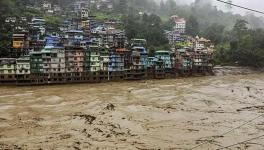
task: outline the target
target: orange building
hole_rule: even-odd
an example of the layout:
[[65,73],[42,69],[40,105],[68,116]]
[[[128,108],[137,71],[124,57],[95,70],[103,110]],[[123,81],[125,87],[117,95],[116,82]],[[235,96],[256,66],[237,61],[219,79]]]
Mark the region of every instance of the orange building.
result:
[[13,48],[17,49],[28,48],[29,44],[29,42],[26,34],[22,33],[24,34],[13,34]]

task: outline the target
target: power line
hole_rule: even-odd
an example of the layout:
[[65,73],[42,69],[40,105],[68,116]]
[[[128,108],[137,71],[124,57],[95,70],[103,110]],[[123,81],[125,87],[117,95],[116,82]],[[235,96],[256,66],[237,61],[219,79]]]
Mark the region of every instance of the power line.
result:
[[261,115],[260,115],[242,124],[236,127],[231,129],[226,132],[219,135],[220,136],[215,136],[211,138],[212,139],[209,139],[202,143],[190,149],[191,150],[195,149],[205,144],[206,144],[212,140],[215,139],[214,137],[221,137],[237,129],[243,127],[241,126],[247,125],[247,124],[252,122],[257,119],[263,116],[264,114],[263,114]]
[[264,14],[264,12],[256,10],[242,6],[238,5],[228,2],[221,0],[216,0],[216,1],[227,4],[233,6],[244,9],[258,13],[263,14]]
[[264,137],[264,135],[260,135],[262,136],[255,137],[241,142],[239,142],[235,144],[230,145],[228,146],[217,149],[218,150],[227,149],[234,146],[245,143],[250,141],[255,140],[259,138]]

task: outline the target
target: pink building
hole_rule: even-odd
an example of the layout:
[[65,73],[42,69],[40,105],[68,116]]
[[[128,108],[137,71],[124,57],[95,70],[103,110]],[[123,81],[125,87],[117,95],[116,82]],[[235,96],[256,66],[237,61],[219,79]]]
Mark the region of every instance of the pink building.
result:
[[66,65],[66,72],[70,73],[73,72],[83,72],[84,70],[84,59],[85,53],[83,48],[81,47],[66,47],[65,55]]
[[183,33],[184,35],[186,28],[186,20],[183,18],[178,17],[180,16],[174,15],[170,17],[172,18],[171,19],[175,22],[174,31],[178,31],[179,33]]

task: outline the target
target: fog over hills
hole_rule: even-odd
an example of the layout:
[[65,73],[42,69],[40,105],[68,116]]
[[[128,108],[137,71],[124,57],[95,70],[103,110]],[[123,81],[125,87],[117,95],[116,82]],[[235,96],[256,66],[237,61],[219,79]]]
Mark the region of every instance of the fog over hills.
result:
[[[253,9],[259,10],[260,11],[264,11],[264,1],[262,0],[232,0],[233,3],[239,5]],[[215,0],[203,0],[206,1],[213,3],[213,5],[217,6],[217,8],[224,10],[226,10],[226,4],[221,3]],[[249,11],[238,8],[233,7],[232,10],[234,13],[238,13],[243,15],[249,12]],[[179,4],[190,4],[194,2],[196,0],[174,0]],[[258,13],[254,13],[255,15],[260,16],[264,16],[264,15]],[[155,0],[158,1],[162,1],[160,0]],[[165,1],[167,0],[163,0]]]

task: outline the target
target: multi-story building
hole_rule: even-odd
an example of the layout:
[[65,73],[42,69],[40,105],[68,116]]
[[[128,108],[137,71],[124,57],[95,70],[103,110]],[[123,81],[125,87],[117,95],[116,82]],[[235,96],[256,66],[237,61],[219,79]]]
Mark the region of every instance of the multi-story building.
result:
[[146,47],[147,45],[147,41],[144,39],[131,39],[131,45],[129,46],[134,47]]
[[186,29],[186,20],[183,18],[178,17],[180,16],[174,15],[170,17],[172,18],[171,19],[175,22],[174,31],[178,31],[179,33],[184,34]]
[[158,60],[162,60],[164,63],[164,68],[167,69],[171,69],[172,67],[171,57],[171,53],[168,51],[157,51],[155,52],[155,56]]
[[16,59],[12,58],[0,58],[0,83],[12,83],[16,81]]
[[31,72],[30,71],[30,57],[29,55],[27,56],[21,56],[20,58],[16,59],[16,74],[17,84],[21,84],[25,85],[26,84],[30,84],[31,79],[30,76]]
[[82,20],[81,23],[81,28],[84,29],[89,29],[90,25],[89,21],[90,22],[87,18],[87,20]]
[[132,51],[137,52],[140,54],[140,60],[139,58],[140,61],[140,65],[144,68],[142,69],[147,69],[148,65],[147,63],[148,61],[148,56],[147,49],[144,47],[136,47],[136,46],[132,48]]
[[30,64],[31,68],[30,70],[31,74],[40,74],[44,73],[43,67],[42,52],[40,51],[36,51],[38,52],[31,52],[30,55]]
[[33,18],[31,23],[28,24],[32,27],[32,28],[37,29],[40,31],[40,35],[44,35],[46,32],[46,22],[44,18]]
[[188,53],[187,49],[177,49],[173,54],[174,59],[173,66],[173,67],[178,73],[183,74],[190,74],[191,70],[192,72],[193,62],[192,55],[189,53]]
[[75,0],[74,7],[74,11],[77,12],[83,9],[85,9],[89,8],[89,1],[87,0],[77,0],[76,2]]
[[213,45],[210,40],[208,40],[202,37],[203,38],[199,38],[199,36],[196,36],[195,40],[194,47],[195,52],[201,52],[208,53],[212,53],[213,51],[214,46]]
[[45,10],[50,10],[52,8],[52,4],[46,1],[42,4],[42,8]]
[[65,37],[63,39],[64,46],[73,46],[80,45],[80,42],[84,39],[83,32],[84,31],[78,30],[69,30],[71,31],[67,31]]
[[89,17],[89,9],[83,8],[80,10],[80,17],[83,19],[87,18],[86,19]]
[[20,58],[16,59],[16,74],[19,75],[29,75],[30,73],[30,56],[21,56]]
[[29,42],[28,33],[16,33],[18,34],[13,34],[12,49],[13,47],[12,51],[13,49],[12,54],[12,56],[17,57],[19,57],[21,55],[27,55],[29,52]]
[[90,20],[86,19],[88,20],[82,20],[81,23],[81,28],[84,32],[84,34],[89,34],[90,32]]
[[13,34],[13,48],[18,49],[28,48],[29,46],[29,42],[28,37],[26,33],[16,33],[18,34]]
[[120,72],[124,71],[124,56],[122,54],[118,53],[115,51],[111,51],[110,54],[109,70],[111,72]]
[[101,70],[100,61],[100,48],[98,46],[94,45],[90,45],[88,50],[89,56],[89,67],[88,67],[90,72],[97,72]]
[[110,58],[108,49],[102,49],[100,52],[100,70],[104,72],[106,71],[107,73],[109,69]]
[[8,17],[5,19],[5,23],[15,23],[17,19],[15,18],[17,17]]
[[174,44],[179,41],[181,40],[181,36],[179,32],[177,31],[167,31],[166,34],[167,38],[169,42],[169,44]]
[[5,75],[11,75],[16,74],[16,59],[14,58],[0,58],[0,74]]
[[120,30],[121,31],[116,32],[114,38],[114,47],[117,48],[125,48],[125,47],[127,43],[127,41],[126,36],[124,31]]
[[65,54],[66,68],[66,72],[69,73],[80,73],[84,72],[85,60],[85,49],[81,47],[73,46],[69,46],[65,48]]
[[46,74],[52,74],[65,73],[65,51],[63,47],[47,47],[41,51],[42,55],[43,68],[43,72]]
[[45,45],[48,46],[56,46],[54,47],[59,46],[60,42],[60,38],[57,36],[46,36],[45,39]]

